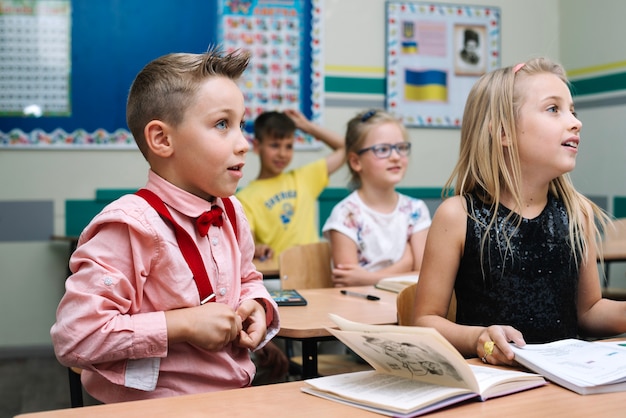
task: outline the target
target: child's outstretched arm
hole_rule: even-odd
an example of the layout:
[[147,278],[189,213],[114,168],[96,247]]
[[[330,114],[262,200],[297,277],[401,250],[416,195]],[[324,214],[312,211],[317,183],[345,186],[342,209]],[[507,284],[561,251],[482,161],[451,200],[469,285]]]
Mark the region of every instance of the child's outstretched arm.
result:
[[343,165],[345,157],[345,139],[340,135],[308,120],[302,113],[296,110],[285,110],[284,113],[292,119],[296,125],[297,128],[323,142],[335,151],[326,157],[328,173],[331,174],[338,170]]

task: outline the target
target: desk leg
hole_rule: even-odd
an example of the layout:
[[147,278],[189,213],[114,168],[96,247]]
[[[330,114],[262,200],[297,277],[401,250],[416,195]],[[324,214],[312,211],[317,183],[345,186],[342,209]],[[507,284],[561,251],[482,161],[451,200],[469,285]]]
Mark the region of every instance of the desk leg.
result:
[[302,342],[302,378],[305,379],[316,377],[318,376],[318,369],[317,346],[317,341],[314,339],[304,339]]

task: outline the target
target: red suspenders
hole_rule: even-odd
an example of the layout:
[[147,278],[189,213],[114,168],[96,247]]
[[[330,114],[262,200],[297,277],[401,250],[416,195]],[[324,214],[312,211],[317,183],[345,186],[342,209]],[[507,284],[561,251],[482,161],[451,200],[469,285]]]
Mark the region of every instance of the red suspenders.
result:
[[[215,296],[205,267],[200,253],[192,237],[174,220],[169,211],[161,199],[154,193],[147,189],[140,189],[135,194],[145,199],[159,214],[163,219],[168,221],[173,226],[176,238],[180,249],[193,274],[200,296],[201,304],[214,300]],[[224,198],[223,201],[227,218],[229,219],[237,237],[237,226],[235,213],[233,205],[229,198]]]

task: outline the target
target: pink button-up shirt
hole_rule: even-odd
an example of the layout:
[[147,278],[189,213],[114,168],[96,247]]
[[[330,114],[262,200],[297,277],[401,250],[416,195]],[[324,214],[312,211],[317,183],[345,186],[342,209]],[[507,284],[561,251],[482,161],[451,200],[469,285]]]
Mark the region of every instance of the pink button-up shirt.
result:
[[[178,246],[173,230],[142,197],[127,195],[110,204],[85,228],[70,261],[71,275],[66,282],[66,292],[59,305],[51,334],[56,354],[62,365],[82,367],[82,384],[92,396],[106,403],[162,397],[243,387],[250,384],[256,370],[247,350],[230,344],[218,352],[210,352],[187,343],[168,345],[164,311],[200,305],[199,294],[191,272]],[[150,171],[146,188],[153,191],[165,202],[173,217],[194,239],[202,255],[218,303],[226,304],[235,309],[246,299],[264,299],[266,303],[268,331],[262,346],[278,332],[279,323],[277,307],[263,285],[262,276],[252,264],[254,245],[248,224],[239,202],[231,196],[237,216],[237,238],[230,222],[226,218],[222,227],[211,226],[207,237],[201,237],[195,230],[194,219],[211,207],[211,203],[176,187]],[[217,199],[217,204],[223,208],[221,200]]]

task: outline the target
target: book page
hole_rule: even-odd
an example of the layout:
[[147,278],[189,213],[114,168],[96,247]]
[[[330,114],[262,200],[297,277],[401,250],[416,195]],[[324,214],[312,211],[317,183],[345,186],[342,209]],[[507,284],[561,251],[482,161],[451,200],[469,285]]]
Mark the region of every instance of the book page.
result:
[[485,400],[493,397],[497,397],[544,385],[547,383],[543,377],[535,374],[514,370],[485,366],[469,365],[479,383],[481,399]]
[[528,344],[521,348],[511,345],[517,357],[527,360],[523,362],[530,368],[540,373],[555,375],[574,383],[579,386],[587,386],[604,385],[626,380],[626,350],[596,343],[573,339],[568,339],[545,344]]
[[352,322],[331,314],[331,318],[337,323],[341,330],[329,329],[332,334],[362,357],[377,371],[440,386],[462,387],[476,393],[480,390],[476,379],[470,367],[458,351],[434,329],[421,327],[404,327],[388,325],[379,326],[365,325]]
[[450,398],[455,398],[459,395],[467,395],[464,397],[475,397],[476,395],[465,389],[438,386],[402,378],[373,371],[366,371],[328,376],[305,380],[307,384],[316,390],[312,392],[307,388],[302,388],[303,391],[321,396],[320,391],[336,395],[343,399],[354,401],[358,403],[375,407],[404,413],[438,403]]

